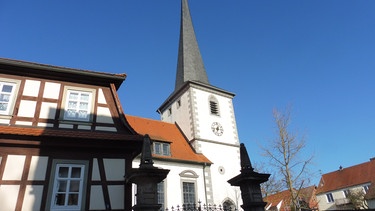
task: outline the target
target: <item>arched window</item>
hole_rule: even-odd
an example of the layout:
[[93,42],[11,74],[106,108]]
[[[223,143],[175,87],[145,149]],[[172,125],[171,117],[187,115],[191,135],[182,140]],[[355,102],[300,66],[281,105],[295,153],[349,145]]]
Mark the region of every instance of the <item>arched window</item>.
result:
[[210,114],[218,116],[220,116],[219,104],[217,99],[215,97],[211,95],[209,98],[209,104],[210,110]]
[[179,174],[181,178],[182,194],[183,205],[188,206],[188,207],[197,203],[197,197],[196,182],[196,178],[198,178],[198,175],[193,171],[189,170],[185,170]]

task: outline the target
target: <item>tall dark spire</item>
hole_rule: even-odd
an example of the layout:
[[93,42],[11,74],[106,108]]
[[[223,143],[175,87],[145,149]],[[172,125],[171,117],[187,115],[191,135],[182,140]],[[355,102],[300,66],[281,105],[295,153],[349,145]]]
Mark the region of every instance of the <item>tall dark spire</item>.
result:
[[176,77],[175,90],[179,89],[186,81],[197,81],[202,83],[209,84],[208,79],[201,55],[199,49],[194,30],[187,0],[181,0],[181,20],[180,33],[179,48],[178,57],[177,72]]

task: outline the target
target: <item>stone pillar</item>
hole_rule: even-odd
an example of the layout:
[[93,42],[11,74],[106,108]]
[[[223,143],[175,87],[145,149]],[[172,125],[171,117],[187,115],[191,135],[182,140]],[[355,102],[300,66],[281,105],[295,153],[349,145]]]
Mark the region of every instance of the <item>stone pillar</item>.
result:
[[241,173],[235,177],[227,181],[233,186],[239,186],[241,191],[241,195],[243,202],[242,208],[246,211],[264,211],[264,208],[267,203],[263,202],[260,185],[262,183],[268,181],[270,174],[263,174],[255,172],[252,166],[246,149],[243,143],[240,146],[241,171]]
[[153,162],[151,152],[151,144],[149,136],[145,135],[142,152],[140,166],[138,169],[132,169],[129,173],[126,178],[126,182],[136,183],[137,187],[136,200],[136,205],[132,207],[134,211],[157,211],[161,208],[161,204],[158,204],[157,189],[157,184],[164,180],[169,172],[169,170],[163,169],[158,168],[153,166]]

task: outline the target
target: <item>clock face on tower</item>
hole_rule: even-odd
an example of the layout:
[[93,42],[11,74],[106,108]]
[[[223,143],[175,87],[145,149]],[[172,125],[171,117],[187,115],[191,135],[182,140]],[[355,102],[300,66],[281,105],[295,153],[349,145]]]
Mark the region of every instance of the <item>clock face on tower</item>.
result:
[[224,131],[223,128],[220,123],[216,122],[213,122],[211,126],[211,128],[214,134],[218,136],[221,136],[222,135]]

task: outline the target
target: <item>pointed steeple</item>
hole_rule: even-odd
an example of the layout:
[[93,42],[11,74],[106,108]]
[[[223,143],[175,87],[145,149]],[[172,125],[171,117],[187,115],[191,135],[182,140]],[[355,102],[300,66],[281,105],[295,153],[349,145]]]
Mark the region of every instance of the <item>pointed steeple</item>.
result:
[[181,0],[181,18],[180,35],[178,56],[178,60],[176,77],[175,90],[179,89],[186,81],[197,81],[202,83],[209,84],[208,79],[196,38],[194,30],[187,0]]

